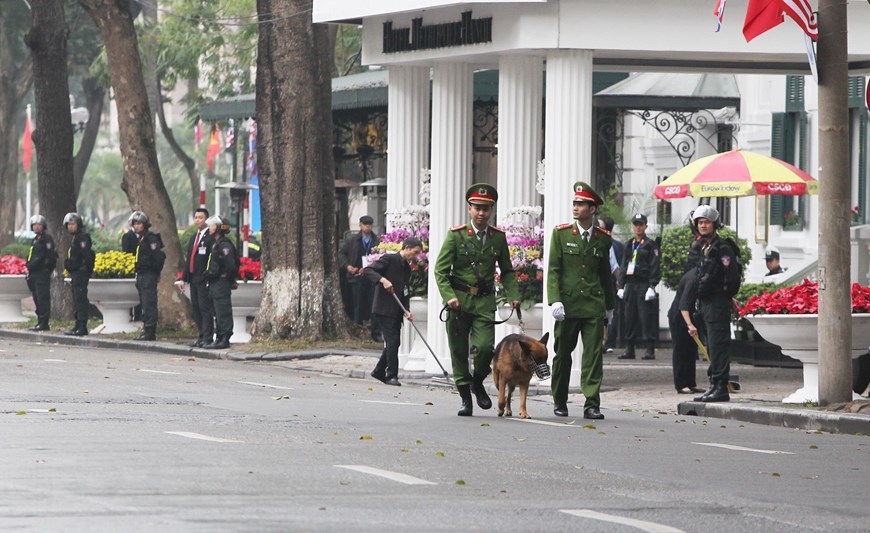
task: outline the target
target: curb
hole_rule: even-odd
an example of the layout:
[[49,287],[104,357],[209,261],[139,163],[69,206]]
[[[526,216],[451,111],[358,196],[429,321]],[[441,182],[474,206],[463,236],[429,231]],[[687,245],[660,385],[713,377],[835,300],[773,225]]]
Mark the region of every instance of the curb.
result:
[[813,411],[799,411],[791,409],[779,408],[746,406],[723,403],[710,403],[689,401],[678,403],[678,413],[682,415],[726,419],[759,424],[825,432],[861,435],[870,435],[870,417],[862,415],[832,413]]

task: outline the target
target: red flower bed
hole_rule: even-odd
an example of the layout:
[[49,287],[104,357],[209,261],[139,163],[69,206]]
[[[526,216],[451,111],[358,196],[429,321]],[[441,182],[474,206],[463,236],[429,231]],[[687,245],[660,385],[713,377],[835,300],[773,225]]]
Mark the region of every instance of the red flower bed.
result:
[[[818,314],[818,284],[806,279],[800,285],[782,288],[772,293],[766,292],[757,296],[752,296],[740,310],[740,316],[752,314]],[[870,313],[870,287],[863,287],[854,282],[851,289],[852,313]]]
[[26,261],[16,256],[7,255],[5,256],[0,256],[0,274],[7,275],[18,275],[27,273],[26,265]]
[[240,257],[239,279],[244,280],[261,280],[261,261],[256,261],[246,257]]

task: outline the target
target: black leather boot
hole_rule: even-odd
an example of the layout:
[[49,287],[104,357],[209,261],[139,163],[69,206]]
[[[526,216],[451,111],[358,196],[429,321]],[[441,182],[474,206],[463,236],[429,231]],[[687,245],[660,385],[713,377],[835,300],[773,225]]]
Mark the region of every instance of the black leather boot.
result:
[[79,321],[76,321],[73,327],[70,329],[64,332],[64,335],[73,336],[77,335],[77,331],[79,330]]
[[48,320],[39,320],[37,324],[37,325],[29,327],[28,329],[32,331],[47,331],[51,328],[49,328]]
[[142,334],[141,334],[134,340],[147,341],[156,341],[156,327],[145,327]]
[[77,331],[76,336],[86,336],[89,334],[88,323],[87,325],[87,320],[83,320],[82,322],[81,320]]
[[642,357],[643,360],[654,360],[655,358],[655,351],[654,345],[650,345],[650,346],[646,348],[644,355]]
[[486,410],[492,408],[492,402],[485,389],[483,382],[487,376],[474,373],[472,378],[473,382],[471,386],[471,392],[473,392],[476,398],[478,406],[482,409]]
[[717,382],[711,390],[701,397],[699,401],[707,403],[714,402],[726,402],[730,401],[730,396],[728,390],[727,380]]
[[225,349],[230,347],[229,336],[223,335],[216,338],[215,342],[201,346],[205,349]]
[[462,401],[462,404],[460,409],[457,413],[458,416],[472,416],[473,412],[473,405],[471,397],[470,386],[466,384],[467,385],[457,385],[457,388]]
[[635,359],[635,346],[633,345],[628,345],[625,352],[617,357],[617,359],[625,360],[626,359]]

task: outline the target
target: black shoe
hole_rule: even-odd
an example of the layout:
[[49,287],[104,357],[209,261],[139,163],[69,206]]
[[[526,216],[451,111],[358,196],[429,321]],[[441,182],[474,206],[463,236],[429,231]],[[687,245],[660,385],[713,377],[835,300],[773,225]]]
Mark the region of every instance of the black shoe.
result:
[[401,384],[396,377],[392,377],[383,382],[386,383],[384,384],[395,386],[401,386]]
[[377,380],[383,382],[381,383],[386,383],[387,381],[385,374],[379,373],[375,371],[370,372],[370,376]]
[[43,322],[39,322],[37,325],[29,327],[28,329],[32,331],[47,331],[50,329],[47,321]]
[[458,385],[457,388],[462,401],[461,407],[457,414],[459,416],[472,416],[473,412],[473,405],[471,397],[470,386],[466,384],[467,385]]
[[203,349],[226,349],[230,347],[229,337],[223,336],[218,338],[215,342],[208,344],[203,345]]
[[568,415],[568,410],[566,405],[556,405],[554,408],[554,415],[562,417],[567,417]]
[[77,326],[71,329],[64,332],[62,333],[65,335],[69,336],[73,336],[77,335],[78,330]]
[[600,411],[598,407],[591,407],[584,410],[584,419],[600,420],[604,420],[604,416]]
[[634,352],[624,352],[624,353],[618,356],[617,359],[624,360],[634,360],[636,357]]
[[726,402],[730,401],[730,397],[727,386],[727,382],[722,383],[717,383],[708,393],[695,400],[707,403],[718,402]]
[[85,336],[89,334],[86,321],[76,321],[75,326],[71,330],[64,332],[65,335],[74,336]]
[[486,375],[474,374],[472,379],[471,392],[473,392],[476,398],[478,406],[482,409],[486,410],[492,408],[492,402],[487,393],[483,384]]
[[650,348],[648,349],[647,349],[642,357],[643,360],[654,360],[655,358],[655,354],[654,349]]
[[382,344],[384,343],[384,340],[382,336],[378,335],[372,335],[371,337],[373,341],[377,343]]
[[[195,348],[199,348],[203,347],[205,343],[202,339],[197,339],[194,343],[190,344],[190,347]],[[211,343],[212,341],[208,342]]]
[[144,341],[156,341],[156,328],[149,327],[145,327],[143,331],[135,340]]

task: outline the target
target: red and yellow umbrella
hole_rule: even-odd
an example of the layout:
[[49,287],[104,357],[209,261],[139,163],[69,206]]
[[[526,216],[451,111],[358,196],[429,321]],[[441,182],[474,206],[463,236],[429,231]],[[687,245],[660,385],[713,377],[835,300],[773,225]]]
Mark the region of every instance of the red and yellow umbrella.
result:
[[775,158],[741,150],[735,150],[716,154],[699,159],[676,172],[655,187],[655,197],[661,200],[687,197],[734,197],[754,195],[793,195],[818,194],[818,181],[806,173],[790,164]]

